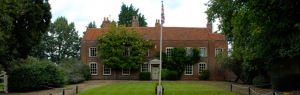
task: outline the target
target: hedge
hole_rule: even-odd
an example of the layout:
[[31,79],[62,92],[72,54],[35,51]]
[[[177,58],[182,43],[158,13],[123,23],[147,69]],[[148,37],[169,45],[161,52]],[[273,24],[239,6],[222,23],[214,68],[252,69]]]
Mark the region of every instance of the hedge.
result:
[[88,80],[90,77],[90,71],[89,66],[85,64],[81,61],[76,59],[68,59],[70,60],[65,60],[60,63],[59,66],[64,70],[67,77],[68,83],[70,84],[82,82],[85,80]]
[[168,71],[166,75],[166,80],[178,80],[178,75],[177,71]]
[[149,72],[140,72],[139,75],[139,80],[150,80],[151,78],[151,73]]
[[288,74],[286,75],[280,75],[273,77],[272,77],[271,81],[272,85],[272,89],[278,91],[283,91],[296,90],[300,88],[300,75],[298,74]]
[[205,69],[203,70],[202,71],[202,72],[200,76],[199,75],[199,80],[208,80],[210,76],[210,74],[209,70]]
[[9,75],[8,81],[9,85],[8,83],[9,92],[18,92],[29,91],[38,90],[44,88],[46,87],[44,86],[55,87],[60,87],[66,84],[66,80],[64,71],[52,63],[47,61],[42,61],[44,62],[37,62],[29,64],[22,64],[18,67],[12,70]]

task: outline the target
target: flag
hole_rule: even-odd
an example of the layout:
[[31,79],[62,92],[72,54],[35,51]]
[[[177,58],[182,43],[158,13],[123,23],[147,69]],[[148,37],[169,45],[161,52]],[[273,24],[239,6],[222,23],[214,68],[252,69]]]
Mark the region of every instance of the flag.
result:
[[161,17],[161,24],[162,26],[165,22],[164,7],[162,2],[162,4]]

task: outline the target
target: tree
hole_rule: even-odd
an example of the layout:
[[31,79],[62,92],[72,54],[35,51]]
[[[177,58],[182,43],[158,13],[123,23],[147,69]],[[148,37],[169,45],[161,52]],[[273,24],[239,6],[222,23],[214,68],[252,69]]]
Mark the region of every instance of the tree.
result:
[[90,28],[97,28],[95,21],[91,22],[85,27]]
[[9,70],[10,65],[11,67],[10,61],[12,61],[19,58],[24,58],[25,60],[32,49],[32,47],[39,44],[41,40],[44,33],[46,33],[47,29],[49,26],[51,18],[50,5],[47,0],[2,0],[4,1],[0,1],[1,10],[0,11],[0,42],[1,40],[0,47],[0,64],[6,69],[4,70]]
[[241,57],[243,61],[243,66],[247,66],[248,70],[252,70],[262,72],[274,68],[287,66],[293,64],[300,64],[299,60],[300,56],[300,42],[300,22],[299,15],[300,17],[299,5],[300,1],[290,0],[286,1],[276,0],[252,0],[248,1],[240,0],[229,0],[225,1],[221,0],[211,0],[206,4],[209,8],[206,12],[208,15],[208,19],[213,21],[216,19],[220,19],[220,28],[227,38],[233,41],[233,52],[236,49],[242,49],[242,52],[237,53],[238,57]]
[[127,27],[131,27],[132,23],[132,20],[133,16],[138,16],[139,24],[140,27],[146,27],[147,25],[146,19],[143,14],[139,13],[139,9],[135,9],[132,4],[129,6],[128,6],[123,3],[122,2],[121,10],[119,16],[118,26],[119,25],[123,25]]
[[64,17],[58,17],[54,22],[53,24],[52,22],[49,28],[49,32],[46,33],[42,42],[39,46],[35,47],[35,49],[32,54],[32,56],[42,59],[45,57],[48,59],[49,58],[52,62],[59,63],[61,62],[61,60],[72,58],[79,58],[80,54],[80,43],[81,39],[78,35],[78,31],[76,31],[74,23],[72,21],[69,25],[67,19]]
[[98,57],[101,58],[101,62],[106,66],[113,68],[118,68],[135,69],[139,68],[143,62],[143,58],[149,49],[153,44],[151,40],[152,39],[145,39],[143,38],[144,34],[141,34],[137,32],[134,28],[127,28],[123,26],[119,27],[116,27],[116,22],[112,22],[109,27],[109,30],[107,31],[102,30],[102,35],[98,37],[97,46],[99,50],[98,53]]

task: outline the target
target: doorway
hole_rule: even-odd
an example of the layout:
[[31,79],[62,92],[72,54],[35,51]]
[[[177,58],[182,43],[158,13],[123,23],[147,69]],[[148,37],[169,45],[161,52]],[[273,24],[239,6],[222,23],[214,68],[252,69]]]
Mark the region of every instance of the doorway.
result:
[[152,65],[151,71],[151,75],[153,76],[151,76],[152,80],[158,80],[159,76],[159,65]]

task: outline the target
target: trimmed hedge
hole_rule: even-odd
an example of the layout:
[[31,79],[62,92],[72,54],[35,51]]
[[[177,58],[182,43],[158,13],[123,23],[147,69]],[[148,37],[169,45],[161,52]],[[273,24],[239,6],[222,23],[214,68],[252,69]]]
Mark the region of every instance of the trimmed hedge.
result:
[[286,75],[280,75],[276,76],[271,79],[272,85],[272,89],[278,91],[283,91],[296,90],[300,88],[300,75],[298,74],[290,74]]
[[202,73],[199,77],[199,80],[208,80],[210,76],[210,71],[206,69],[204,69],[203,71],[202,69]]
[[168,71],[166,75],[166,80],[178,80],[178,75],[177,71]]
[[151,73],[149,72],[140,72],[139,75],[139,80],[150,80],[151,78]]
[[55,87],[60,87],[66,84],[66,80],[64,71],[52,63],[47,61],[41,61],[43,62],[39,62],[28,64],[22,64],[18,67],[12,70],[10,74],[9,73],[8,84],[9,92],[18,92],[29,91],[38,90],[44,88],[44,86]]
[[161,80],[166,80],[166,78],[168,71],[167,69],[162,69],[161,73],[162,71],[161,76]]

